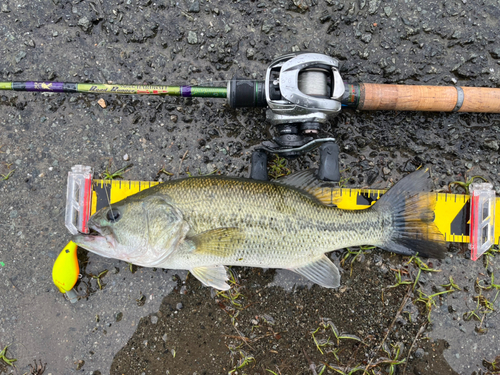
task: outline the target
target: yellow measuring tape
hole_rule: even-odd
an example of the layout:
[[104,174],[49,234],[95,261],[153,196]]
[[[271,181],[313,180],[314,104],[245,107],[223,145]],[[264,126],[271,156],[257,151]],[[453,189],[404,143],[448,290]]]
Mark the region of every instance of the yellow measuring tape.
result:
[[[461,194],[431,193],[436,201],[435,210],[435,222],[447,242],[464,243],[469,243],[470,215],[469,195]],[[95,180],[92,182],[91,197],[91,216],[100,209],[122,200],[130,196],[160,183],[152,181]],[[321,188],[321,198],[323,202],[333,204],[342,209],[358,210],[367,208],[374,204],[385,192],[384,190],[336,188]],[[53,268],[53,279],[55,284],[61,292],[65,293],[72,302],[76,302],[76,295],[69,295],[76,283],[79,272],[78,263],[76,257],[76,245],[70,242],[59,256]],[[499,245],[500,233],[500,219],[496,219],[494,226],[494,243]],[[495,212],[500,214],[500,197],[495,199]]]

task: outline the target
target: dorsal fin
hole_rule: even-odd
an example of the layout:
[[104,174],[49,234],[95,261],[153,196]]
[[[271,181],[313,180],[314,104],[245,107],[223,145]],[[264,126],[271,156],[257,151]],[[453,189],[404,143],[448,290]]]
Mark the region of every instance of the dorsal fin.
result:
[[322,204],[330,206],[335,206],[341,198],[338,189],[331,183],[319,180],[316,175],[317,169],[309,169],[297,172],[279,179],[276,182],[283,185],[307,192],[315,198]]

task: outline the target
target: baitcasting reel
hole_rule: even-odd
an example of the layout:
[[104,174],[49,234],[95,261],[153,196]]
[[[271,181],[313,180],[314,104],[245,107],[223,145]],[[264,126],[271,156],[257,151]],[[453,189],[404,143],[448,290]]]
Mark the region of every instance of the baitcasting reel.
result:
[[324,55],[313,53],[291,53],[275,59],[267,69],[265,82],[234,78],[228,84],[227,94],[230,105],[235,108],[244,107],[267,107],[266,117],[277,130],[278,135],[270,141],[266,141],[253,153],[251,175],[255,179],[267,179],[267,153],[274,153],[289,158],[297,157],[320,146],[320,161],[319,178],[330,181],[338,181],[340,177],[338,167],[338,148],[334,138],[317,138],[321,127],[331,115],[336,115],[341,109],[342,105],[341,101],[345,93],[345,87],[339,72],[337,59]]

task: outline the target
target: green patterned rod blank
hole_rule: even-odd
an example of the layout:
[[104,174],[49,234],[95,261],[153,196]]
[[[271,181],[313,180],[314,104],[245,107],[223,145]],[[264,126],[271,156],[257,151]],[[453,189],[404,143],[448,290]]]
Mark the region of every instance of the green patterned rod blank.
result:
[[117,94],[129,94],[169,96],[227,98],[227,87],[182,86],[140,85],[133,85],[81,83],[45,82],[37,82],[29,81],[27,82],[0,82],[0,90],[6,90],[36,92],[52,92],[75,93]]

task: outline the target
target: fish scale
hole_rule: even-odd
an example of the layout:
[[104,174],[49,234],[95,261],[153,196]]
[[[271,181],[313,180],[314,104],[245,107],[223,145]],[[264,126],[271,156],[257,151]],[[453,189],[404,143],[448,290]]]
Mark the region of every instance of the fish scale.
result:
[[[201,177],[161,184],[151,189],[167,194],[171,197],[174,205],[184,213],[184,217],[197,234],[222,227],[233,228],[242,228],[245,233],[245,239],[236,253],[226,257],[214,257],[201,259],[195,263],[201,264],[208,261],[214,264],[253,266],[262,266],[265,258],[266,267],[293,267],[297,262],[304,263],[326,252],[345,247],[367,244],[381,244],[387,230],[383,228],[384,216],[370,209],[361,211],[346,211],[316,203],[314,198],[302,192],[281,185],[226,178]],[[196,266],[182,261],[184,266]],[[186,255],[178,253],[181,259]]]

